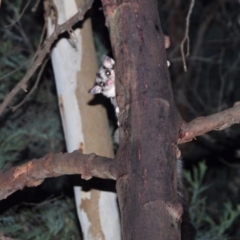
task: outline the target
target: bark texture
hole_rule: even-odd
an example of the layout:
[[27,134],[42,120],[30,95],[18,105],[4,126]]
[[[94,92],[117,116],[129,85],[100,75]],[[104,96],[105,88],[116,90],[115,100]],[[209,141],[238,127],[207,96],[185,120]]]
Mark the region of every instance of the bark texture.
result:
[[102,0],[105,13],[107,26],[109,27],[112,46],[117,68],[116,69],[117,99],[120,109],[120,145],[117,156],[118,167],[117,190],[120,205],[123,239],[136,239],[140,240],[153,239],[180,239],[180,226],[182,211],[181,205],[178,203],[176,191],[176,174],[175,170],[176,158],[176,146],[180,125],[178,114],[174,103],[166,60],[164,44],[164,36],[162,32],[157,9],[157,1],[153,0],[112,1]]
[[81,179],[91,179],[93,176],[105,179],[116,179],[116,170],[114,164],[114,162],[111,158],[101,157],[94,154],[90,154],[88,155],[82,154],[80,150],[77,150],[71,153],[59,154],[50,153],[43,157],[39,159],[35,159],[19,166],[13,167],[9,169],[6,169],[0,172],[0,200],[4,199],[17,190],[22,189],[26,186],[31,187],[40,185],[46,178],[52,177],[56,177],[67,174],[69,175],[76,174],[81,174]]

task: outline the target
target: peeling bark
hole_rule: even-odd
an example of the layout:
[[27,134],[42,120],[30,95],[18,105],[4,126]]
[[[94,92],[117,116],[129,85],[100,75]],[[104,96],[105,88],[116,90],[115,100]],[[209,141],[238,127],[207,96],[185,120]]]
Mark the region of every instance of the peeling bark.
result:
[[[81,26],[73,30],[69,28],[70,39],[64,38],[59,40],[52,52],[52,59],[59,101],[59,104],[67,147],[69,153],[78,148],[84,153],[89,153],[94,152],[97,154],[109,157],[113,157],[113,150],[110,135],[106,111],[101,104],[93,106],[88,104],[92,99],[92,95],[88,94],[88,90],[94,81],[97,68],[97,64],[92,34],[90,18],[81,21]],[[77,213],[79,218],[84,239],[91,240],[111,240],[113,239],[120,240],[120,226],[118,210],[116,199],[116,194],[108,191],[95,190],[90,187],[89,192],[90,199],[82,204],[87,193],[81,187],[83,182],[76,181],[74,189]],[[55,23],[59,24],[70,19],[77,12],[81,12],[81,8],[86,2],[82,0],[54,0],[55,6],[53,7],[57,12],[48,21],[49,32],[54,31]],[[108,213],[108,217],[104,216]]]

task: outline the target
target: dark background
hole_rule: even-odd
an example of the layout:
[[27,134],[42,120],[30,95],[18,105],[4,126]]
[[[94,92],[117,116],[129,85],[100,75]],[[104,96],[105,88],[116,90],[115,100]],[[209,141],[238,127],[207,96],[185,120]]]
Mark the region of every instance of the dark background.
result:
[[[187,58],[187,72],[184,72],[180,49],[180,45],[185,33],[186,18],[190,4],[190,1],[171,0],[167,1],[159,1],[159,10],[163,32],[171,38],[171,46],[167,51],[167,57],[171,64],[169,69],[171,77],[174,96],[180,112],[185,121],[189,121],[199,116],[206,116],[233,106],[235,102],[240,100],[240,67],[240,2],[236,0],[228,0],[196,1],[190,19],[189,37],[190,41],[190,54]],[[198,232],[197,240],[224,239],[239,239],[240,210],[238,206],[240,202],[240,161],[240,126],[236,125],[222,131],[214,131],[202,136],[191,142],[180,146],[186,170],[186,183],[192,217]],[[0,168],[6,168],[34,158],[38,158],[49,152],[64,152],[65,148],[63,135],[59,113],[52,69],[49,61],[36,91],[27,100],[24,104],[13,113],[9,107],[0,118]],[[7,235],[21,239],[80,239],[78,224],[75,213],[71,177],[64,177],[46,180],[42,185],[36,188],[27,188],[12,195],[6,200],[0,201],[0,230]],[[35,4],[32,0],[23,15],[22,13],[27,1],[14,0],[16,1],[2,1],[0,12],[0,102],[24,75],[28,69],[29,64],[38,46],[44,22],[42,2],[40,2],[35,12],[31,11]],[[93,8],[88,14],[92,19],[94,38],[98,59],[103,53],[111,55],[111,49],[107,29],[105,25],[100,1],[95,1]],[[26,94],[22,91],[13,100],[11,107],[20,102]],[[35,82],[37,74],[29,82],[29,90]],[[108,109],[109,104],[104,100]]]

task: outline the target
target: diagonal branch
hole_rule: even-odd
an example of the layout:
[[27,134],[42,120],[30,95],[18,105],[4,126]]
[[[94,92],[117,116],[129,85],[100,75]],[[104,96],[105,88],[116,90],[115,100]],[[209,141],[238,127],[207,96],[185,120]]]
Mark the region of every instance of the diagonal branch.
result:
[[46,64],[48,60],[48,58],[46,58],[43,63],[39,72],[38,71],[38,75],[34,85],[30,91],[21,102],[16,105],[10,108],[12,108],[12,111],[14,111],[18,108],[21,107],[32,94],[37,88],[38,85],[42,76],[43,71],[45,68]]
[[27,91],[27,83],[42,63],[45,58],[49,53],[53,43],[55,42],[59,35],[65,31],[69,31],[72,27],[75,24],[79,21],[83,20],[85,14],[90,8],[92,4],[93,0],[88,0],[84,6],[74,15],[67,21],[61,25],[57,25],[56,29],[55,30],[51,35],[44,43],[41,49],[37,52],[35,61],[30,68],[26,74],[18,84],[9,92],[0,106],[0,116],[6,108],[10,103],[14,97],[21,89],[25,91]]
[[88,154],[90,155],[83,154],[78,150],[71,153],[60,154],[56,154],[50,153],[43,157],[39,159],[34,159],[20,166],[13,167],[0,173],[0,200],[5,198],[16,191],[22,189],[26,186],[30,187],[39,185],[43,182],[45,178],[53,177],[57,177],[63,175],[81,174],[82,178],[87,180],[93,177],[97,177],[105,179],[116,179],[116,171],[113,159],[104,157],[101,157],[94,154]]
[[184,123],[181,128],[181,130],[179,136],[178,144],[191,141],[192,140],[197,136],[199,136],[213,130],[219,131],[229,127],[233,125],[234,124],[240,123],[240,102],[236,102],[233,107],[223,111],[204,117],[199,117],[195,119],[188,123]]

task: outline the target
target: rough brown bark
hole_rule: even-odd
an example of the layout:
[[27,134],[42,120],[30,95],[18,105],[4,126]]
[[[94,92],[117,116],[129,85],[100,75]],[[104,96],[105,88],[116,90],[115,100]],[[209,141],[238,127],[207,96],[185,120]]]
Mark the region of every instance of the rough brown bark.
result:
[[177,111],[174,102],[167,68],[164,44],[164,36],[162,32],[158,12],[157,0],[129,1],[114,1],[102,0],[108,27],[110,31],[110,35],[114,56],[117,63],[116,75],[117,93],[117,98],[120,109],[120,145],[117,156],[118,167],[117,190],[120,205],[123,239],[136,239],[140,240],[153,239],[180,239],[180,221],[182,209],[177,199],[176,188],[176,174],[175,170],[176,158],[176,146],[180,124]]
[[82,179],[90,179],[94,176],[99,178],[116,179],[116,170],[114,165],[114,161],[110,158],[96,156],[95,154],[91,154],[87,155],[83,154],[78,150],[71,153],[60,154],[56,154],[50,153],[40,159],[35,159],[24,164],[20,166],[14,167],[4,171],[4,170],[0,172],[0,200],[5,198],[17,190],[22,189],[26,186],[31,187],[40,185],[44,180],[46,178],[51,177],[55,177],[68,174],[82,174]]

